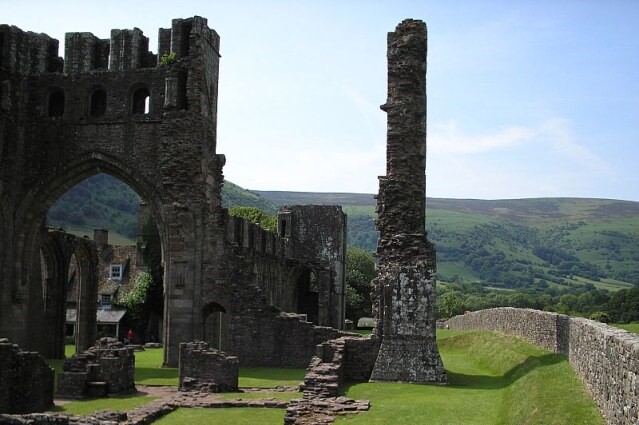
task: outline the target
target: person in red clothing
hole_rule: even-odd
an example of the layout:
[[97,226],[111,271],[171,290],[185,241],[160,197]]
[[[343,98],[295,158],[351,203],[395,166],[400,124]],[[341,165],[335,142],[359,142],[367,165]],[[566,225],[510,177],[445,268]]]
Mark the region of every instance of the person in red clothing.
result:
[[129,344],[132,344],[134,339],[135,335],[134,331],[130,328],[127,334],[127,338],[129,342]]

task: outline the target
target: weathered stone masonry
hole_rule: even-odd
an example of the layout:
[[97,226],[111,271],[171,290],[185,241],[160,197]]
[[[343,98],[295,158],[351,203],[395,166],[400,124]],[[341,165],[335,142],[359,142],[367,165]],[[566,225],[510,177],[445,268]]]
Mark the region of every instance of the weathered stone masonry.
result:
[[[42,324],[41,275],[38,264],[41,244],[39,232],[49,207],[67,190],[84,179],[99,172],[106,172],[129,184],[148,204],[161,236],[166,288],[167,315],[164,328],[167,363],[177,364],[177,342],[198,332],[201,325],[197,319],[202,290],[214,290],[218,283],[213,272],[225,253],[221,243],[224,225],[220,197],[224,157],[216,154],[216,122],[219,38],[202,17],[172,20],[171,29],[160,29],[158,57],[148,51],[148,40],[139,29],[112,31],[110,39],[100,39],[89,33],[66,33],[64,61],[57,56],[58,41],[43,34],[30,33],[7,25],[0,25],[0,82],[3,111],[0,115],[0,206],[0,244],[3,248],[0,256],[0,332],[29,349],[45,352],[52,343]],[[157,58],[166,52],[176,53],[176,62],[169,66],[159,67]]]
[[228,355],[220,350],[210,349],[209,343],[202,341],[195,341],[180,344],[179,379],[179,384],[180,390],[185,391],[197,390],[209,392],[227,392],[238,391],[239,367],[239,362],[237,357]]
[[587,387],[607,422],[612,425],[636,425],[639,420],[639,386],[637,380],[639,373],[639,336],[595,321],[535,310],[510,308],[506,307],[477,311],[454,317],[443,323],[443,327],[462,330],[471,329],[479,329],[497,331],[521,337],[548,350],[566,355],[570,363]]
[[405,20],[397,26],[395,32],[388,33],[388,100],[381,108],[387,113],[387,175],[379,178],[376,227],[380,232],[377,250],[379,261],[377,278],[373,282],[374,313],[378,319],[377,332],[382,341],[371,379],[380,380],[446,383],[447,379],[436,344],[435,325],[435,249],[426,238],[424,221],[425,211],[426,121],[426,63],[427,35],[425,22],[413,20]]
[[[139,29],[111,31],[110,39],[101,39],[89,33],[66,33],[65,59],[58,57],[58,42],[44,34],[27,33],[15,27],[0,24],[0,241],[0,333],[28,348],[59,357],[62,338],[43,324],[59,327],[59,304],[46,314],[42,293],[42,267],[48,276],[55,262],[39,261],[46,246],[42,228],[48,208],[67,190],[91,175],[105,171],[128,184],[143,198],[160,234],[165,288],[164,344],[166,365],[178,366],[178,343],[201,339],[240,357],[242,364],[292,366],[307,365],[316,344],[339,333],[344,321],[344,295],[345,215],[338,206],[292,206],[280,211],[280,235],[271,235],[229,216],[221,204],[224,156],[216,153],[217,100],[219,67],[219,35],[207,26],[206,18],[173,19],[170,29],[159,29],[158,55],[149,52],[148,40]],[[79,349],[86,349],[95,339],[95,313],[89,304],[95,303],[95,285],[81,286]],[[175,53],[175,62],[160,65],[162,54]],[[87,282],[96,273],[89,266],[83,269]],[[56,276],[64,277],[67,262],[61,265]],[[281,310],[303,314],[297,317],[283,314]],[[65,293],[59,283],[54,291]]]
[[16,345],[5,339],[0,339],[0,413],[8,413],[15,414],[45,411],[53,406],[54,371],[48,365],[45,359],[36,353],[23,351]]
[[125,345],[113,338],[104,337],[97,341],[95,345],[85,351],[75,354],[64,362],[63,371],[58,377],[57,396],[74,399],[88,397],[103,397],[108,395],[134,393],[136,389],[134,381],[135,359],[133,347]]

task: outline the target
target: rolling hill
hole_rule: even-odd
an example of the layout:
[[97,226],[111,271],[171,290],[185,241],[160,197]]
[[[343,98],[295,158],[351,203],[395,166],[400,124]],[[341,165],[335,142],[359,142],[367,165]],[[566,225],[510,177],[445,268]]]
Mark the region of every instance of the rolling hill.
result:
[[[527,288],[544,292],[586,286],[614,291],[639,284],[639,203],[604,199],[548,198],[506,200],[487,200],[428,198],[427,203],[427,233],[437,247],[439,280],[445,282],[480,282],[484,286],[505,289]],[[70,190],[49,210],[48,224],[90,234],[93,227],[105,227],[132,240],[136,237],[136,217],[139,198],[129,187],[104,173],[84,181]],[[375,251],[377,235],[373,225],[375,200],[371,194],[284,192],[276,191],[248,191],[227,181],[222,193],[224,206],[255,206],[273,215],[278,205],[295,204],[340,204],[348,215],[348,244],[370,251]]]
[[[592,285],[598,288],[616,290],[639,284],[639,202],[599,199],[565,198],[547,198],[500,200],[487,200],[428,198],[427,203],[427,230],[429,237],[437,246],[438,274],[444,280],[482,281],[494,287],[513,288],[537,286],[542,289],[557,285],[566,286]],[[373,195],[334,193],[316,193],[253,191],[257,194],[277,204],[315,203],[320,204],[341,204],[348,215],[349,244],[371,251],[375,249],[377,237],[373,222],[375,216]]]

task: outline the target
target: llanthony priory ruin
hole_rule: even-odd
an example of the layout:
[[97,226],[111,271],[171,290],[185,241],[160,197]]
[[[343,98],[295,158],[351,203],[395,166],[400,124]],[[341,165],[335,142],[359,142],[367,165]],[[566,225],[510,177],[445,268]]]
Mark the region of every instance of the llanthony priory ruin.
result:
[[[113,341],[96,341],[97,284],[100,271],[96,242],[46,228],[46,212],[63,193],[91,175],[107,173],[130,185],[146,203],[160,234],[164,280],[163,364],[180,368],[180,389],[236,390],[238,366],[308,367],[302,399],[288,403],[286,424],[329,423],[335,411],[352,412],[368,409],[368,403],[337,396],[342,382],[377,380],[446,384],[447,378],[435,340],[435,248],[425,237],[426,79],[426,24],[407,19],[388,35],[388,98],[382,106],[388,119],[386,176],[379,177],[376,226],[379,231],[377,276],[372,283],[373,313],[378,327],[369,339],[344,331],[346,217],[339,206],[291,205],[279,209],[277,233],[268,232],[245,220],[230,216],[220,202],[225,156],[216,152],[216,139],[220,38],[203,17],[197,17],[173,20],[170,28],[159,30],[157,55],[151,52],[142,30],[112,30],[109,40],[86,33],[66,33],[64,59],[58,56],[58,39],[0,24],[0,367],[0,415],[43,411],[52,405],[53,375],[42,358],[64,358],[65,312],[71,263],[78,283],[75,320],[77,357],[68,360],[60,380],[66,394],[83,396],[92,391],[105,395],[89,381],[98,376],[113,388],[134,389],[132,349]],[[560,316],[505,311],[483,313],[449,321],[450,328],[488,328],[514,333],[566,354],[588,387],[602,394],[600,382],[613,377],[619,386],[595,399],[609,423],[637,423],[637,387],[634,378],[639,372],[639,338],[620,335]],[[11,423],[47,424],[47,416],[27,419],[12,414]],[[526,323],[544,322],[542,336]],[[126,415],[108,416],[109,423],[126,422]],[[601,351],[595,361],[587,354],[589,349]],[[606,353],[594,342],[605,340]],[[620,366],[611,367],[610,352]],[[82,423],[101,423],[98,417]]]

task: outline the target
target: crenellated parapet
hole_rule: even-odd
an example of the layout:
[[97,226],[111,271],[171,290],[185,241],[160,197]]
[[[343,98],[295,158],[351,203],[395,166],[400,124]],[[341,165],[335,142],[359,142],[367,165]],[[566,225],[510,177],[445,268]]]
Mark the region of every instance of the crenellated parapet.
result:
[[24,31],[17,27],[3,24],[0,27],[0,71],[5,71],[27,75],[37,75],[45,73],[53,73],[62,71],[62,59],[58,57],[58,50],[59,42],[45,34]]
[[196,48],[196,44],[201,41],[207,45],[219,56],[220,39],[218,34],[207,26],[207,19],[196,16],[188,19],[173,19],[171,28],[159,28],[157,54],[149,50],[149,40],[140,28],[126,29],[111,29],[110,38],[102,39],[89,32],[69,32],[65,34],[65,45],[64,58],[59,57],[59,41],[45,34],[24,31],[17,27],[4,24],[0,25],[0,69],[24,75],[38,75],[46,73],[60,73],[71,74],[94,71],[109,70],[113,72],[147,68],[155,68],[159,66],[162,55],[174,53],[177,59],[188,58]]

